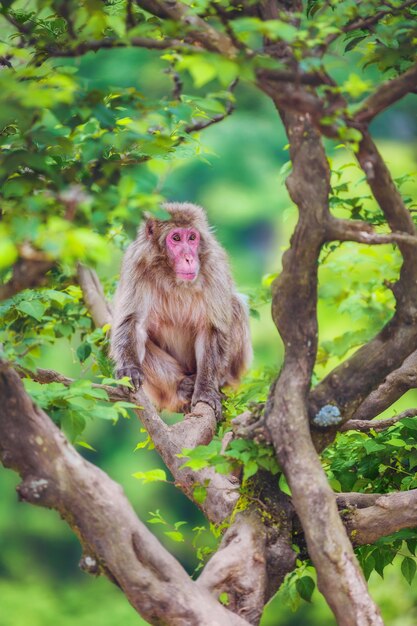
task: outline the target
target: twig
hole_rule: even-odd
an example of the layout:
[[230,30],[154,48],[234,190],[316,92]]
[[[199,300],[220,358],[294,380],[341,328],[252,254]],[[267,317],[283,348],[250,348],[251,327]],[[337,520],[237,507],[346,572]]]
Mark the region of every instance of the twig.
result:
[[[235,107],[233,102],[230,98],[225,108],[225,112],[214,115],[211,119],[193,123],[189,125],[185,128],[185,132],[188,134],[202,130],[223,120],[227,117],[233,113]],[[235,79],[228,88],[228,92],[232,94],[238,82],[238,79]]]
[[360,108],[354,116],[354,120],[358,123],[363,123],[367,124],[378,114],[411,92],[416,90],[417,86],[417,65],[415,65],[399,76],[383,83],[381,86],[362,103]]
[[417,416],[417,409],[408,409],[393,417],[380,420],[363,420],[353,419],[346,422],[341,426],[340,431],[344,432],[352,430],[356,430],[362,432],[368,432],[372,430],[376,432],[380,432],[395,424],[403,419]]
[[107,324],[111,323],[112,315],[111,308],[104,295],[103,289],[99,279],[95,271],[79,263],[77,267],[77,277],[84,296],[85,303],[90,313],[96,327],[101,327]]

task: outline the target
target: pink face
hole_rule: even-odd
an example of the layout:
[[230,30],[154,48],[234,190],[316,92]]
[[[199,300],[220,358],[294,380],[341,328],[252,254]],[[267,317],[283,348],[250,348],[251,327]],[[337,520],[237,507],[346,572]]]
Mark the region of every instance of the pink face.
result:
[[195,228],[174,228],[168,234],[166,240],[167,251],[177,278],[187,281],[193,281],[198,275],[200,266],[199,262],[198,251],[200,240],[200,234]]

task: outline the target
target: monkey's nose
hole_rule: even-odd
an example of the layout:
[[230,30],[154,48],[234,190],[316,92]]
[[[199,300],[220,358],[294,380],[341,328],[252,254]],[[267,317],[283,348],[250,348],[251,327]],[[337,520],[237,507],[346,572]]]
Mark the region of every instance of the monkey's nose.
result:
[[192,264],[193,260],[193,256],[189,254],[186,254],[185,257],[184,256],[186,262],[190,265]]

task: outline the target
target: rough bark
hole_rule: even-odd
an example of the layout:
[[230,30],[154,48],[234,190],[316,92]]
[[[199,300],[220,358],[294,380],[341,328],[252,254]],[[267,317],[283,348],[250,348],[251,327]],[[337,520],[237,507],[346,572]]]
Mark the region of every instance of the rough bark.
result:
[[352,541],[356,545],[371,544],[383,536],[387,536],[392,534],[403,528],[413,528],[416,526],[417,514],[417,490],[413,490],[406,492],[401,492],[377,496],[373,504],[364,508],[356,508],[348,513],[345,517],[346,526]]
[[[382,330],[374,338],[336,368],[315,387],[310,394],[310,417],[314,416],[321,407],[327,404],[336,404],[341,412],[343,422],[349,420],[364,401],[393,371],[401,367],[404,361],[417,347],[417,265],[415,261],[415,247],[409,242],[398,242],[403,258],[399,281],[394,285],[393,290],[396,300],[396,311],[394,316]],[[368,132],[364,131],[358,154],[358,160],[364,171],[371,189],[392,230],[416,237],[416,228],[388,169]],[[324,432],[314,432],[313,437],[317,448],[321,450],[333,441],[337,429],[331,428]]]
[[78,454],[44,412],[36,407],[25,393],[19,377],[9,366],[0,362],[0,395],[3,399],[0,409],[0,458],[4,465],[19,472],[23,481],[18,488],[20,499],[34,504],[57,510],[78,536],[84,549],[83,563],[85,567],[103,573],[122,588],[130,602],[142,616],[153,624],[169,624],[181,626],[191,626],[235,624],[242,625],[248,623],[216,602],[203,586],[194,583],[176,560],[162,546],[137,517],[120,487],[98,468],[89,463]]
[[95,271],[81,264],[78,264],[77,271],[77,279],[82,290],[85,303],[93,319],[95,326],[100,327],[111,322],[112,313],[111,308],[105,297],[101,283]]
[[299,209],[299,219],[292,238],[290,247],[284,255],[282,272],[273,285],[273,297],[272,314],[285,346],[284,364],[280,375],[272,390],[266,412],[267,423],[280,465],[283,469],[292,492],[292,501],[303,528],[309,554],[317,570],[318,586],[332,609],[340,626],[355,626],[359,624],[383,624],[379,612],[368,593],[366,584],[339,516],[335,498],[322,468],[311,439],[307,411],[307,399],[317,346],[317,320],[316,316],[318,255],[325,237],[325,223],[328,218],[329,170],[318,132],[314,130],[308,115],[289,114],[281,112],[288,134],[293,169],[287,183],[291,197]]

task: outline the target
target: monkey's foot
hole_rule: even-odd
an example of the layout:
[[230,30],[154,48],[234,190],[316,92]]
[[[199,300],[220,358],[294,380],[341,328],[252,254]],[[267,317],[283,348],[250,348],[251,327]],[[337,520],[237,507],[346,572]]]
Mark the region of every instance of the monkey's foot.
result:
[[139,389],[143,383],[144,377],[140,369],[136,366],[126,366],[116,370],[116,378],[120,379],[124,377],[129,377],[135,390]]
[[192,400],[192,410],[195,406],[198,402],[203,402],[209,405],[213,410],[218,421],[222,419],[222,407],[220,393],[214,390],[208,390],[197,393],[199,394],[194,393]]

